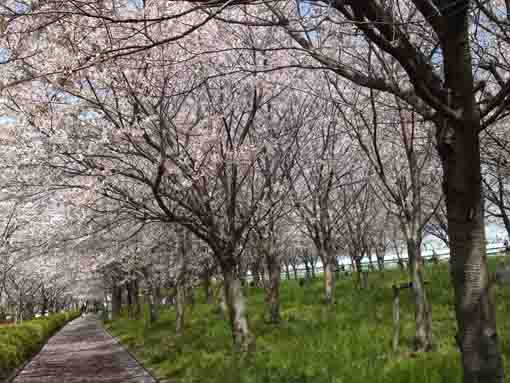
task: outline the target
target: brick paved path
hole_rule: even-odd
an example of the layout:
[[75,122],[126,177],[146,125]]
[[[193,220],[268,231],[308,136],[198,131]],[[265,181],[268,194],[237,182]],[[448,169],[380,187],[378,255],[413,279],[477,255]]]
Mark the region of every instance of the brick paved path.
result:
[[13,383],[156,383],[154,379],[108,334],[104,330],[94,317],[81,317],[68,324],[54,336],[50,340],[41,351],[23,370],[15,379]]

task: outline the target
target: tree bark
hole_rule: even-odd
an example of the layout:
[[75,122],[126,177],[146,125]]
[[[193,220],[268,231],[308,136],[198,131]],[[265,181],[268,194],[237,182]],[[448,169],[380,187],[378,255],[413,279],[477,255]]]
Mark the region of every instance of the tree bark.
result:
[[324,264],[324,291],[325,297],[324,295],[325,302],[326,304],[330,304],[334,302],[334,273],[333,275],[331,260],[327,260]]
[[392,341],[392,348],[394,352],[397,352],[399,347],[400,333],[400,288],[394,285],[392,288],[393,290],[393,321],[394,331]]
[[452,0],[446,5],[453,10],[447,15],[446,30],[441,40],[445,75],[445,82],[451,96],[450,106],[462,113],[461,117],[455,120],[438,121],[438,148],[443,165],[444,181],[443,186],[446,196],[451,272],[455,296],[455,309],[458,327],[457,341],[461,351],[465,383],[499,383],[504,381],[504,376],[496,324],[495,308],[489,293],[489,282],[486,257],[479,134],[481,125],[479,110],[475,103],[474,93],[474,80],[469,42],[469,1],[456,2]]
[[153,323],[157,320],[157,315],[155,302],[154,295],[154,289],[150,285],[145,288],[144,295],[144,302],[147,306],[146,323],[146,327],[151,327]]
[[228,308],[226,294],[225,289],[225,285],[224,282],[222,287],[221,287],[219,299],[220,310],[223,315],[225,318],[229,318],[229,310]]
[[203,276],[203,281],[204,295],[205,303],[211,303],[212,294],[211,293],[211,278],[209,274],[207,272],[207,274]]
[[112,319],[117,319],[119,318],[121,314],[122,296],[122,288],[114,283],[112,287]]
[[234,346],[236,350],[245,353],[249,352],[254,346],[254,339],[249,329],[247,312],[246,307],[246,301],[243,292],[240,280],[236,274],[234,268],[223,267],[224,285],[226,301],[227,304],[232,332]]
[[306,273],[305,278],[310,280],[311,276],[309,265],[307,260],[304,260],[305,272]]
[[280,314],[280,301],[279,296],[281,273],[281,265],[277,255],[272,253],[266,255],[266,262],[268,270],[268,274],[267,295],[266,299],[269,306],[269,319],[270,323],[276,324],[280,322],[281,319]]
[[286,279],[289,280],[291,279],[290,274],[290,270],[289,265],[286,261],[285,265],[285,269]]
[[421,252],[420,246],[421,240],[409,239],[407,241],[407,248],[409,264],[409,273],[415,306],[415,320],[416,324],[415,345],[418,350],[427,350],[431,349],[433,345],[432,322],[430,306],[424,284],[422,269]]
[[184,327],[185,310],[186,300],[186,295],[184,283],[180,280],[177,284],[176,289],[176,335],[182,335]]
[[293,271],[294,279],[297,280],[298,280],[297,268],[295,264],[292,264],[291,266]]
[[253,280],[254,285],[259,288],[261,287],[261,280],[260,276],[259,269],[260,268],[258,264],[254,264],[251,268],[251,273]]
[[128,316],[131,317],[132,317],[133,311],[133,301],[132,286],[130,281],[128,282],[127,282],[125,286],[126,290],[126,300]]
[[382,250],[376,248],[376,257],[379,271],[384,271],[384,251],[380,251]]
[[362,257],[358,256],[353,256],[355,267],[357,273],[358,279],[358,286],[359,288],[363,288],[362,285],[362,265],[361,263]]
[[139,292],[139,287],[138,280],[134,279],[131,283],[132,283],[132,290],[131,290],[133,295],[132,300],[132,310],[133,318],[138,319],[140,316],[141,309],[140,305]]
[[176,232],[177,230],[178,246],[178,257],[176,281],[176,335],[182,335],[184,326],[184,322],[186,299],[186,289],[185,289],[187,273],[186,269],[188,253],[191,247],[191,233],[182,227],[177,226]]
[[48,309],[48,302],[46,297],[44,296],[43,295],[42,301],[41,312],[41,316],[44,317],[45,317]]
[[158,282],[158,283],[154,289],[154,294],[155,304],[157,305],[161,305],[162,300],[162,296],[160,284],[159,283],[161,282]]

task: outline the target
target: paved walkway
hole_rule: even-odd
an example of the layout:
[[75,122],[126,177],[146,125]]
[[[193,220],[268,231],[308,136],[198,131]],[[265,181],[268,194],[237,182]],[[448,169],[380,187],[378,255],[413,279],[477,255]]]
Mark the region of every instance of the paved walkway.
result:
[[81,317],[69,323],[54,336],[50,340],[41,351],[23,370],[15,379],[13,383],[156,383],[154,379],[104,330],[97,320],[92,317]]

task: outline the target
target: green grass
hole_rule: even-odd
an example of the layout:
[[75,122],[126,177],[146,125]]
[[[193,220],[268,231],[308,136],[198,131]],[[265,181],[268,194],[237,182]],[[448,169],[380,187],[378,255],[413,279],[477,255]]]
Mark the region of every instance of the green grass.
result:
[[5,326],[0,326],[0,382],[4,379],[16,369],[20,365],[38,351],[42,344],[67,322],[72,319],[76,318],[79,314],[78,312],[68,312],[53,315],[44,318],[26,321],[19,325]]
[[[401,350],[397,355],[391,351],[392,324],[391,285],[394,281],[407,281],[406,275],[397,271],[370,274],[370,290],[355,290],[352,277],[343,277],[336,284],[337,303],[330,308],[321,304],[322,286],[320,279],[302,288],[294,281],[284,281],[281,293],[283,324],[276,326],[266,323],[263,291],[248,287],[250,325],[257,338],[256,352],[247,360],[239,360],[232,350],[229,325],[218,313],[215,305],[197,304],[187,314],[185,333],[179,338],[175,337],[174,324],[175,317],[172,308],[162,312],[159,320],[148,330],[142,320],[120,319],[106,324],[110,331],[132,350],[139,359],[158,377],[182,383],[223,382],[325,383],[334,382],[450,382],[461,381],[460,361],[454,338],[455,324],[452,302],[454,298],[446,265],[427,266],[426,279],[430,282],[427,288],[432,306],[433,328],[438,348],[433,352],[418,354],[412,353],[412,340],[414,333],[412,300],[408,291],[401,294],[401,319],[402,327]],[[496,286],[499,331],[506,367],[509,357],[507,340],[510,334],[510,308],[505,304],[510,296],[510,286]]]

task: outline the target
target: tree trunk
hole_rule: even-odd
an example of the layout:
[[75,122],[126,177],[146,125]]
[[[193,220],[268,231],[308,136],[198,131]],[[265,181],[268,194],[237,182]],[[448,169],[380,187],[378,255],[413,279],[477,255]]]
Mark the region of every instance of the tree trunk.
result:
[[245,299],[239,278],[235,273],[234,269],[224,267],[223,270],[225,295],[228,309],[230,322],[232,331],[233,341],[235,349],[243,353],[249,352],[254,345],[254,340],[248,326],[248,318]]
[[151,327],[153,323],[157,320],[157,315],[155,306],[154,301],[153,288],[150,286],[146,286],[146,287],[144,291],[144,302],[147,306],[147,311],[145,316],[146,322],[146,327]]
[[334,273],[334,278],[335,280],[339,280],[340,278],[340,264],[338,258],[335,256],[332,261],[333,261]]
[[506,209],[504,196],[505,190],[504,182],[503,177],[499,172],[499,168],[498,171],[498,207],[500,212],[501,218],[506,229],[508,238],[510,238],[510,219],[507,213],[507,209]]
[[291,279],[290,275],[290,271],[289,264],[287,263],[285,263],[285,269],[286,279],[289,280]]
[[378,268],[379,271],[384,271],[384,251],[380,251],[382,250],[376,248],[376,256]]
[[332,271],[332,264],[331,260],[325,260],[323,264],[324,268],[324,299],[326,304],[330,304],[334,302],[334,275]]
[[179,281],[177,284],[176,289],[176,332],[177,335],[182,335],[184,324],[185,311],[186,299],[185,287],[183,282]]
[[392,348],[394,352],[397,352],[399,347],[400,333],[400,290],[398,286],[393,285],[393,323],[394,329],[392,341]]
[[254,285],[259,288],[261,287],[261,282],[259,270],[259,266],[257,265],[252,265],[251,269],[251,273],[253,280]]
[[126,284],[125,289],[126,287],[126,300],[128,317],[130,317],[131,318],[133,314],[133,301],[132,286],[130,281],[129,280]]
[[474,80],[469,40],[469,1],[460,2],[451,0],[444,5],[452,9],[446,16],[445,33],[441,41],[442,45],[446,86],[450,89],[452,109],[461,111],[462,115],[456,120],[446,120],[438,123],[438,148],[443,163],[444,187],[447,209],[451,272],[455,296],[455,307],[458,329],[457,339],[461,351],[465,383],[499,383],[504,381],[504,376],[496,324],[495,308],[489,293],[488,273],[486,260],[484,215],[481,179],[480,145],[479,141],[480,121],[479,107],[475,103]]
[[361,277],[360,288],[363,289],[368,289],[369,287],[368,275],[368,271],[364,270],[362,271],[361,272]]
[[219,303],[221,312],[225,318],[229,318],[229,312],[228,308],[226,294],[225,289],[225,285],[223,282],[223,285],[220,291],[220,299]]
[[132,288],[131,290],[133,295],[132,300],[132,310],[133,318],[138,319],[140,316],[141,309],[139,299],[139,289],[138,280],[134,279],[131,283],[132,283]]
[[374,271],[375,270],[375,266],[374,265],[372,255],[370,251],[368,251],[369,265],[369,267],[370,271]]
[[161,305],[162,300],[162,296],[160,282],[159,280],[155,288],[154,289],[154,295],[155,305]]
[[114,283],[112,289],[112,319],[117,319],[119,318],[121,314],[122,294],[122,288]]
[[48,302],[46,297],[43,297],[42,301],[41,312],[41,316],[44,317],[45,317],[48,309]]
[[353,258],[354,260],[355,268],[357,272],[358,280],[358,287],[361,288],[362,288],[362,267],[361,260],[362,258],[358,256],[354,256]]
[[204,291],[205,303],[211,303],[212,294],[211,293],[211,279],[209,273],[206,273],[203,277],[203,285]]
[[188,252],[191,246],[191,241],[190,232],[182,227],[179,226],[176,228],[178,240],[178,259],[176,285],[176,334],[181,335],[183,330],[186,300],[186,289],[185,289],[187,273],[186,269]]
[[292,264],[291,266],[293,270],[294,279],[297,280],[298,280],[297,268],[295,264]]
[[310,270],[309,266],[308,261],[304,260],[305,272],[305,277],[306,279],[310,279],[311,275],[310,274]]
[[409,239],[407,242],[407,248],[409,264],[409,270],[410,280],[412,284],[412,289],[415,305],[415,314],[416,328],[415,345],[418,350],[428,350],[433,346],[432,325],[432,321],[430,308],[424,284],[422,269],[421,253],[419,240]]
[[269,319],[270,323],[276,324],[280,322],[280,302],[279,295],[281,272],[281,265],[277,255],[272,253],[266,255],[266,262],[268,270],[268,281],[266,293],[267,294],[266,299],[269,306]]

